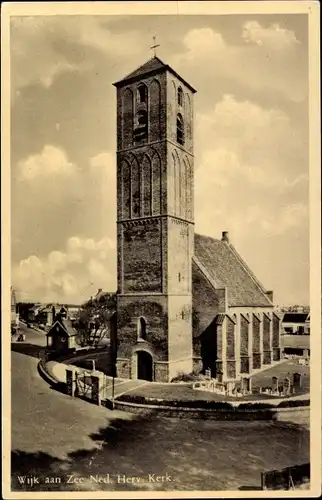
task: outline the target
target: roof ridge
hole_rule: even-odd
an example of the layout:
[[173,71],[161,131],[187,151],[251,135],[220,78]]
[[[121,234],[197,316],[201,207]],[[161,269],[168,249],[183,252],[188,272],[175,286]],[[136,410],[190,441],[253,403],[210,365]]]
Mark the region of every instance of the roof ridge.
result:
[[205,277],[209,282],[214,289],[217,289],[224,288],[226,287],[218,286],[217,284],[211,277],[205,267],[195,255],[193,255],[192,259],[198,267]]
[[129,73],[124,77],[113,84],[114,86],[118,87],[127,82],[134,81],[139,77],[159,72],[165,70],[170,72],[190,89],[194,93],[197,91],[180,75],[168,64],[163,62],[159,57],[155,56],[147,60],[137,68]]
[[209,239],[213,241],[219,242],[222,241],[218,238],[215,238],[210,236],[199,233],[195,233],[195,236],[200,236],[200,237]]
[[247,264],[232,244],[227,244],[228,247],[238,260],[250,277],[270,303],[273,305],[273,303],[268,297],[266,293],[266,289],[264,287],[256,277]]
[[154,59],[156,59],[160,62],[165,66],[165,65],[157,56],[153,56],[153,57],[147,60],[137,68],[133,70],[129,73],[123,78],[125,80],[131,77],[132,74],[140,71],[140,69],[144,67],[147,64]]

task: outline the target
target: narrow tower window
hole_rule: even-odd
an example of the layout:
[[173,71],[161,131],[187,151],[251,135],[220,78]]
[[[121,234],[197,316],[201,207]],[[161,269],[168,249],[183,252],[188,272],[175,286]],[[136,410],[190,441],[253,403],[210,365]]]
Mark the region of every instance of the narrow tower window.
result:
[[141,110],[137,113],[134,131],[134,138],[135,142],[137,142],[147,138],[148,130],[148,114],[146,110]]
[[181,87],[179,87],[177,93],[178,104],[179,106],[183,106],[183,91]]
[[145,85],[141,84],[137,89],[137,102],[140,103],[146,103],[147,101],[147,88]]
[[138,338],[144,340],[146,339],[146,320],[142,317],[140,317],[138,321]]
[[177,116],[177,141],[180,145],[184,145],[184,124],[183,119],[181,114],[179,113]]

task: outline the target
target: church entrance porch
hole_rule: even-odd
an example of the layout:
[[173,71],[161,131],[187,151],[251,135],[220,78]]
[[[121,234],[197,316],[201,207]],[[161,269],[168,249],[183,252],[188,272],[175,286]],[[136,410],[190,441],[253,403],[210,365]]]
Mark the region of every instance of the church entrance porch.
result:
[[137,373],[137,379],[152,381],[153,379],[153,359],[151,355],[146,351],[141,350],[143,351],[137,351],[136,355]]

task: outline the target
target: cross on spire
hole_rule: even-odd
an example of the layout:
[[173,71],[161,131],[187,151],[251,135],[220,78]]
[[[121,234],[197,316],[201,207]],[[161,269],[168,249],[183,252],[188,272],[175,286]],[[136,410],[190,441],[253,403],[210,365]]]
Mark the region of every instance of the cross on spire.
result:
[[149,48],[152,50],[153,48],[154,53],[154,57],[156,57],[156,48],[161,46],[158,44],[156,44],[156,36],[153,36],[153,45]]

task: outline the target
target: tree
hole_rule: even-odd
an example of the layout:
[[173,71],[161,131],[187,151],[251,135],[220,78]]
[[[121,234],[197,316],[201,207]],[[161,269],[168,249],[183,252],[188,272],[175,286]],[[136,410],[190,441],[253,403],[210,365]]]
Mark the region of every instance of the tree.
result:
[[110,324],[111,317],[116,311],[116,293],[111,293],[99,291],[95,297],[84,303],[78,313],[73,326],[79,332],[79,342],[82,346],[91,345],[96,345],[102,341],[102,339],[109,336]]

